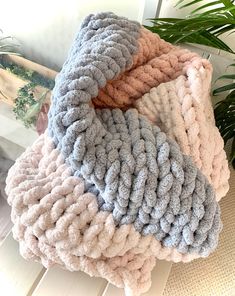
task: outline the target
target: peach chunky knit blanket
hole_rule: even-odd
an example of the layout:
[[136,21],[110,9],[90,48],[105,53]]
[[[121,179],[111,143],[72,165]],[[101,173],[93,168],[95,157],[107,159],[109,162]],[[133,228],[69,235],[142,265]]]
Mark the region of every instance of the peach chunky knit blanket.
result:
[[101,276],[117,286],[125,289],[126,295],[138,295],[148,290],[151,284],[151,274],[156,258],[187,262],[196,258],[208,256],[216,247],[221,226],[219,201],[228,191],[229,171],[221,137],[215,125],[209,93],[212,70],[210,63],[194,53],[166,42],[137,23],[110,13],[101,13],[88,16],[83,22],[61,71],[57,76],[50,109],[48,129],[16,162],[9,172],[7,183],[8,202],[12,206],[13,234],[19,242],[21,254],[26,258],[41,262],[45,266],[59,265],[72,271],[81,270],[93,276]]

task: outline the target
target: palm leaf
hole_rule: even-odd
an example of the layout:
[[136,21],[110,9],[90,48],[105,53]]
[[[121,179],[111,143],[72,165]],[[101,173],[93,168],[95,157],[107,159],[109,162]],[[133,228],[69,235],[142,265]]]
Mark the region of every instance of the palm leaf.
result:
[[230,74],[228,75],[223,75],[219,77],[216,81],[223,79],[235,79],[235,74]]
[[[232,15],[227,13],[230,12],[232,12],[235,8],[235,7],[223,8],[225,7],[220,7],[218,8],[212,9],[208,11],[203,12],[201,15],[211,15],[215,13],[222,14],[220,15],[229,17]],[[191,14],[193,13],[192,11]]]
[[4,37],[0,37],[0,56],[3,55],[9,54],[20,55],[20,54],[16,52],[16,47],[17,49],[18,45],[14,44],[11,42],[7,43],[8,39],[12,40],[14,39],[10,36],[6,36]]
[[[196,0],[192,1],[188,2],[188,1],[189,0],[180,0],[179,2],[178,0],[175,6],[177,6],[181,9],[185,7],[191,6],[199,3],[200,2],[204,3],[204,0]],[[232,1],[228,0],[218,0],[210,2],[208,4],[204,4],[201,6],[200,7],[207,5],[209,6],[213,6],[218,4],[222,4],[224,7],[228,7],[232,6],[235,1],[233,0]],[[183,2],[187,2],[189,3],[187,3],[180,6]]]
[[[224,140],[225,144],[231,139],[233,139],[232,144],[230,156],[230,160],[232,164],[234,169],[235,169],[235,83],[233,89],[230,93],[225,99],[217,103],[214,112],[215,116],[216,124]],[[226,86],[225,85],[224,90],[226,90]],[[219,88],[220,90],[223,88]],[[215,90],[216,91],[219,89]]]
[[[195,9],[190,13],[193,14],[201,10],[212,6],[217,5],[221,3],[221,1],[212,1],[214,2],[210,2]],[[181,6],[184,7],[186,6]]]
[[[213,29],[216,22],[215,18],[207,18],[209,17],[199,18],[195,20],[195,16],[194,18],[185,19],[181,19],[169,18],[165,19],[161,18],[153,20],[154,26],[152,27],[145,27],[153,32],[157,33],[164,39],[172,43],[195,43],[203,45],[210,46],[215,48],[233,53],[232,49],[216,36],[207,30],[205,29]],[[223,17],[218,21],[222,22],[223,27],[228,24],[228,20]],[[218,24],[215,28],[218,29]]]
[[220,87],[216,89],[213,91],[213,95],[217,95],[219,93],[230,90],[235,89],[235,83],[231,83],[231,84],[226,85],[222,87]]
[[232,143],[231,151],[230,156],[230,160],[234,169],[235,169],[235,138],[234,136]]
[[183,8],[196,4],[203,1],[204,0],[195,0],[180,6],[179,5],[184,2],[186,1],[184,0],[179,0],[176,4],[177,7],[178,5],[180,9]]
[[[164,39],[170,42],[175,43],[193,43],[210,46],[218,49],[233,53],[233,51],[228,45],[218,38],[219,35],[230,31],[235,28],[235,19],[230,13],[229,15],[214,13],[216,14],[196,14],[187,16],[185,19],[169,18],[165,18],[151,19],[153,26],[147,28],[153,32],[157,33]],[[220,13],[223,12],[233,10],[235,9],[235,5],[231,7],[223,7],[223,10],[220,9]]]
[[213,27],[214,28],[207,30],[214,35],[216,35],[218,37],[220,35],[230,31],[234,29],[235,29],[235,25],[227,25],[223,26],[218,26],[217,28]]

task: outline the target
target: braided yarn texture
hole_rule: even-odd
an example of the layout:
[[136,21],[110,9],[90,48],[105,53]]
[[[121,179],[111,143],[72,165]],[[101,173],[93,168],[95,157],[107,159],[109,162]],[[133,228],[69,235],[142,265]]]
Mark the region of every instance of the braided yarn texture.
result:
[[198,254],[184,254],[179,252],[174,248],[165,247],[152,235],[143,236],[130,224],[117,227],[111,213],[107,211],[99,211],[96,195],[85,191],[85,183],[83,179],[73,176],[72,171],[65,163],[63,157],[47,135],[41,135],[33,145],[25,151],[10,170],[7,181],[8,201],[12,207],[12,218],[14,225],[12,230],[14,238],[19,241],[21,254],[26,259],[40,262],[47,267],[57,264],[72,271],[82,270],[93,276],[102,276],[114,284],[129,291],[126,295],[136,295],[147,290],[151,283],[151,271],[155,263],[155,258],[170,260],[177,262],[181,261],[187,262],[199,257]]
[[187,262],[200,257],[207,257],[217,246],[219,234],[222,228],[218,201],[228,190],[229,171],[222,140],[215,125],[209,94],[212,69],[209,63],[195,54],[166,42],[134,22],[109,12],[88,16],[83,22],[61,71],[57,76],[50,109],[48,130],[30,147],[26,150],[9,171],[6,190],[12,210],[13,230],[14,238],[19,241],[21,254],[26,258],[41,262],[45,266],[59,265],[72,271],[81,270],[93,276],[101,276],[117,286],[125,289],[126,295],[139,295],[148,290],[151,284],[151,274],[156,258],[180,262]]

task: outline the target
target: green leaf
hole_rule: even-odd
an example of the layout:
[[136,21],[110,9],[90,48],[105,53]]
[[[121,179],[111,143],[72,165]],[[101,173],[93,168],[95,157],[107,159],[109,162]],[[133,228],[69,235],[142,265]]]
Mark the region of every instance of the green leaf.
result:
[[232,143],[230,157],[231,164],[232,162],[233,169],[235,169],[235,138],[234,136]]
[[[233,7],[234,6],[233,3],[235,1],[225,0],[221,0],[221,1],[226,8]],[[232,10],[232,14],[235,18],[235,12],[233,11]]]
[[211,6],[218,5],[216,4],[221,4],[221,1],[215,1],[208,3],[201,6],[195,9],[190,13],[193,14],[194,14],[200,10],[207,8]]
[[153,27],[148,27],[151,31],[156,32],[163,38],[170,42],[176,43],[183,42],[188,42],[205,45],[217,48],[226,51],[233,53],[232,49],[225,43],[217,37],[214,31],[218,34],[221,34],[231,30],[235,25],[235,18],[230,15],[228,18],[223,15],[206,15],[201,14],[197,15],[189,16],[185,19],[167,18],[152,19]]
[[223,136],[224,142],[226,144],[228,140],[229,140],[234,137],[234,131],[232,130],[230,130],[227,132],[228,133]]
[[233,89],[235,89],[235,83],[231,83],[233,84],[224,85],[226,86],[220,87],[218,88],[213,91],[213,95],[217,95],[219,93]]
[[228,19],[229,18],[233,15],[228,12],[232,12],[235,8],[235,7],[231,7],[229,8],[217,8],[207,11],[203,12],[201,15],[201,16],[212,15],[216,13],[218,14],[216,15],[220,15],[224,17],[225,15]]
[[[225,144],[226,144],[229,139],[234,139],[235,137],[235,90],[233,90],[225,99],[217,103],[214,111],[216,122],[217,127],[218,127],[222,137],[223,137]],[[234,152],[234,147],[233,149],[233,154]]]
[[[193,5],[203,1],[204,0],[196,0],[192,1],[183,5],[179,7],[180,9]],[[185,1],[183,0],[184,1],[180,1],[176,4],[177,6],[183,2]]]
[[182,20],[183,20],[185,19],[175,18],[149,18],[148,20],[154,23],[157,22],[162,21],[168,23],[176,23]]
[[223,26],[218,26],[217,28],[213,27],[214,28],[209,29],[210,32],[218,37],[218,36],[227,32],[229,32],[234,29],[235,29],[235,25],[227,25]]
[[164,39],[172,43],[192,43],[205,45],[220,49],[225,51],[232,52],[233,52],[231,48],[226,45],[223,41],[209,32],[205,31],[201,31],[200,27],[198,26],[195,30],[187,31],[183,31],[178,28],[175,29],[174,26],[155,26],[153,27],[146,27],[150,30],[155,33],[157,33]]
[[[181,3],[185,1],[186,0],[178,0],[176,4],[175,5],[176,7],[181,4]],[[198,0],[201,1],[203,0]]]
[[228,74],[230,75],[223,75],[218,78],[218,80],[217,78],[215,82],[222,79],[235,79],[235,74],[230,74],[232,75]]

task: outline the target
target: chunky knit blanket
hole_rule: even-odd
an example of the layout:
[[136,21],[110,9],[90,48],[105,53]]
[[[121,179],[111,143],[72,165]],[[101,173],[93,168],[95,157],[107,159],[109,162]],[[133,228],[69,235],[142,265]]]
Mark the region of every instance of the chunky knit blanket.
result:
[[10,171],[7,180],[8,201],[12,207],[13,231],[15,239],[19,241],[21,254],[26,258],[38,261],[47,267],[57,264],[72,271],[81,270],[91,275],[103,277],[115,285],[124,288],[127,295],[139,295],[151,286],[151,274],[156,258],[187,262],[199,257],[206,257],[215,249],[221,227],[219,200],[228,190],[229,171],[221,137],[215,125],[209,93],[212,70],[210,63],[188,50],[169,44],[137,23],[110,13],[101,13],[88,16],[83,22],[61,71],[57,76],[50,109],[48,129],[16,162]]

